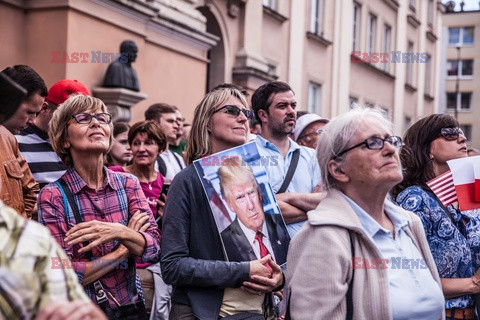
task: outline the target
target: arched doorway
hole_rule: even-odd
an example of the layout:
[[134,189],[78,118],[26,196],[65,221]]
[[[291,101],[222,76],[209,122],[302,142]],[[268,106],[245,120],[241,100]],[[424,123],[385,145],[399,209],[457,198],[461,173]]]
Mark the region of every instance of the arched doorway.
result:
[[218,37],[219,39],[216,46],[211,48],[208,52],[208,56],[207,56],[209,60],[207,72],[207,80],[206,82],[207,86],[206,90],[207,92],[219,84],[227,82],[225,69],[226,67],[226,60],[224,36],[222,33],[222,31],[217,19],[210,9],[210,8],[206,6],[201,7],[197,8],[207,19],[207,32],[214,35]]

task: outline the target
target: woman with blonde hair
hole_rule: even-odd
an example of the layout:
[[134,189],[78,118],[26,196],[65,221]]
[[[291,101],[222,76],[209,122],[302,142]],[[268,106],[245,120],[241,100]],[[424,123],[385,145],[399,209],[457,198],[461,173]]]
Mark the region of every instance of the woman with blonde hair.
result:
[[[207,197],[192,162],[202,157],[244,144],[247,138],[248,128],[248,120],[253,117],[243,94],[232,86],[228,86],[215,89],[206,95],[195,110],[191,133],[187,145],[187,162],[191,164],[176,176],[171,186],[166,204],[162,232],[163,236],[161,266],[165,282],[174,286],[170,319],[213,319],[246,313],[252,319],[264,319],[263,315],[267,310],[263,309],[264,296],[282,285],[283,277],[279,266],[272,260],[270,255],[254,261],[232,262],[226,261],[223,251],[222,244]],[[265,267],[265,263],[272,265],[272,271]]]
[[160,237],[154,218],[137,179],[129,174],[111,172],[104,165],[104,158],[112,143],[112,131],[111,116],[102,100],[92,97],[80,95],[70,97],[55,112],[50,124],[49,136],[54,149],[68,169],[60,179],[44,187],[39,195],[39,221],[47,227],[67,254],[78,277],[91,299],[96,302],[109,317],[116,315],[126,319],[133,317],[141,319],[145,316],[142,291],[136,275],[135,261],[157,261],[160,248]]

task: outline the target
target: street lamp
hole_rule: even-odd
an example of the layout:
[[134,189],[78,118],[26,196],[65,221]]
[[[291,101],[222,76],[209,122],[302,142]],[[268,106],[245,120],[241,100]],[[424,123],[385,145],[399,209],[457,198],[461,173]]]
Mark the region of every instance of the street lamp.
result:
[[459,91],[460,71],[460,51],[461,47],[460,43],[457,43],[456,47],[457,51],[457,68],[456,87],[456,96],[455,94],[456,99],[454,100],[456,100],[454,112],[454,116],[457,121],[458,119],[458,105]]

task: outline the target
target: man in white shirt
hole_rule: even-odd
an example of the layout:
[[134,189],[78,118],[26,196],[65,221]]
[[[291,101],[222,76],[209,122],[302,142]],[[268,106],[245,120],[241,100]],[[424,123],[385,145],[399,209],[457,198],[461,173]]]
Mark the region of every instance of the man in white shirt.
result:
[[161,173],[166,179],[173,180],[174,176],[186,166],[182,157],[171,150],[169,150],[169,144],[174,144],[177,138],[177,134],[179,127],[176,116],[176,110],[173,106],[163,103],[157,103],[150,106],[145,112],[145,119],[155,121],[160,127],[167,138],[167,150],[160,154],[155,165],[155,170]]

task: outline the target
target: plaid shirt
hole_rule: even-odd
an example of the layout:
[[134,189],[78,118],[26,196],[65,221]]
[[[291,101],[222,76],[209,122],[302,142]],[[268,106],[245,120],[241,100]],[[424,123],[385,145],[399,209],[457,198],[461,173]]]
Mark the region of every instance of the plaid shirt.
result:
[[13,209],[6,206],[0,201],[0,296],[0,319],[24,318],[31,319],[44,307],[54,301],[89,300],[78,281],[73,270],[62,268],[52,268],[52,261],[57,258],[66,260],[67,256],[52,237],[47,229],[36,222],[24,219]]
[[[68,169],[62,177],[70,187],[84,222],[95,220],[114,223],[120,223],[126,226],[134,213],[138,210],[142,212],[148,212],[150,225],[146,232],[141,232],[146,241],[145,250],[141,259],[137,258],[137,262],[144,261],[158,262],[160,250],[160,234],[149,206],[137,178],[129,174],[113,172],[104,167],[105,179],[100,189],[96,191],[88,187],[86,183],[73,168]],[[87,260],[87,255],[77,252],[84,244],[70,246],[64,241],[67,231],[76,225],[75,219],[72,210],[63,196],[62,191],[56,183],[50,183],[42,189],[39,195],[38,206],[39,221],[50,229],[51,233],[73,262],[72,264],[81,283],[83,281],[86,265],[78,260]],[[118,302],[123,305],[142,299],[143,295],[136,273],[135,262],[132,258],[128,258],[128,266],[123,262],[99,279],[106,291],[115,297]],[[92,251],[93,259],[102,257],[116,250],[121,242],[115,240],[95,247]],[[96,301],[93,283],[85,286],[85,290],[92,300]],[[111,307],[117,307],[115,301],[107,294]],[[69,210],[64,210],[67,205]]]

